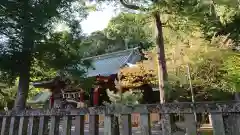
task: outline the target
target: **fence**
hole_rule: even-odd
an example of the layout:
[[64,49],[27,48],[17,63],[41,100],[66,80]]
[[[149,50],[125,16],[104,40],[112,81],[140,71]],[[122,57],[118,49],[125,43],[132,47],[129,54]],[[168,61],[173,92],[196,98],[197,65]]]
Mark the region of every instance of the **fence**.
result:
[[[159,113],[161,117],[161,135],[172,135],[177,134],[173,129],[173,124],[170,124],[170,114],[183,114],[184,116],[183,132],[184,132],[188,135],[196,135],[198,129],[195,122],[194,117],[194,112],[199,113],[210,113],[212,119],[213,135],[240,135],[240,102],[228,102],[216,103],[198,103],[194,104],[188,103],[171,103],[162,105],[158,104],[150,105],[121,106],[98,107],[69,110],[54,109],[50,110],[31,110],[2,112],[0,113],[1,123],[1,135],[46,135],[44,134],[53,135],[59,135],[59,130],[61,127],[61,134],[66,135],[70,135],[72,124],[75,128],[73,135],[84,135],[84,116],[89,114],[89,135],[99,135],[98,124],[98,115],[104,115],[104,135],[118,135],[120,130],[123,135],[132,135],[132,131],[131,116],[132,113],[140,113],[140,127],[141,135],[151,135],[151,129],[149,113]],[[121,125],[116,121],[116,117],[113,116],[117,114],[121,115]]]
[[[132,113],[131,115],[131,119],[132,127],[138,127],[140,124],[140,114],[138,113]],[[150,123],[158,123],[158,122],[160,119],[160,117],[158,113],[150,113]],[[100,126],[102,126],[104,122],[104,115],[99,115],[99,122]],[[86,114],[84,119],[85,123],[89,123],[89,116],[87,115]]]

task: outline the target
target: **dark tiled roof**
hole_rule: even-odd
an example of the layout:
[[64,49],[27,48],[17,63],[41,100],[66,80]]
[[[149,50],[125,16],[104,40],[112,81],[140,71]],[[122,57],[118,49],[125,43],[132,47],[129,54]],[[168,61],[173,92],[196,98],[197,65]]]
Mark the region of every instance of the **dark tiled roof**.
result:
[[99,75],[106,76],[113,74],[116,74],[120,69],[122,67],[128,64],[128,63],[133,64],[141,60],[141,55],[138,48],[133,48],[127,50],[115,52],[97,56],[91,57],[84,59],[85,60],[91,60],[94,68],[89,68],[86,73],[87,77],[91,77]]
[[38,93],[38,94],[31,99],[32,100],[27,101],[27,104],[42,104],[46,103],[46,102],[49,98],[51,96],[51,92],[47,91],[45,91]]

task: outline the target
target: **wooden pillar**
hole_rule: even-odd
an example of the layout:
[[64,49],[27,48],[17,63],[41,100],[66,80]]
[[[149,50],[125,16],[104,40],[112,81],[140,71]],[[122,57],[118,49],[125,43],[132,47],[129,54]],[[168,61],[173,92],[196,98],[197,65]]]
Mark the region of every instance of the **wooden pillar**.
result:
[[54,107],[54,94],[52,92],[52,95],[50,97],[50,109]]
[[94,87],[93,96],[93,105],[95,106],[99,106],[99,102],[100,96],[99,86],[98,85],[95,89]]
[[84,91],[82,89],[79,93],[79,97],[77,98],[79,98],[79,102],[77,108],[81,108],[85,106],[84,103]]
[[[99,116],[97,115],[89,115],[89,131],[90,135],[99,135]],[[98,106],[99,104],[99,86],[94,86],[96,87],[92,89],[91,92],[90,105],[93,106]]]
[[208,115],[209,121],[209,123],[212,127],[212,121],[211,114]]
[[93,98],[94,88],[91,88],[90,92],[89,103],[90,101],[89,106],[92,107],[93,105]]
[[81,90],[79,96],[79,98],[80,102],[84,102],[84,91]]

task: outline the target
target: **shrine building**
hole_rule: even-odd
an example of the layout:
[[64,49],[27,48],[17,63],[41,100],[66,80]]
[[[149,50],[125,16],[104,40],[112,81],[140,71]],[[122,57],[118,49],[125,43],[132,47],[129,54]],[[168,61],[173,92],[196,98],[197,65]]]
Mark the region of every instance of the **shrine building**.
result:
[[48,108],[49,107],[57,107],[61,103],[60,98],[67,98],[68,102],[75,104],[74,102],[82,101],[87,98],[89,98],[91,106],[96,105],[101,105],[101,92],[106,92],[99,89],[104,89],[108,87],[114,87],[114,81],[117,75],[121,68],[126,67],[132,66],[143,59],[143,55],[141,52],[140,48],[136,47],[138,48],[133,48],[121,51],[114,52],[96,56],[92,57],[85,58],[82,60],[87,60],[91,61],[93,68],[86,69],[86,78],[95,78],[96,82],[92,85],[94,85],[90,91],[90,97],[82,95],[83,89],[76,87],[68,87],[69,80],[63,80],[62,78],[58,77],[52,79],[34,82],[32,83],[34,87],[44,89],[33,98],[26,102],[30,105],[39,107],[39,106]]

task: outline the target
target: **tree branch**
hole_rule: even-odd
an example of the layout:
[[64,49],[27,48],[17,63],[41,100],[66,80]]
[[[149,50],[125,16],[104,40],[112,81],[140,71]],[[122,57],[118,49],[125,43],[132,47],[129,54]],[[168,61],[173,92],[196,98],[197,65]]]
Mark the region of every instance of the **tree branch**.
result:
[[0,35],[1,34],[9,38],[10,36],[6,33],[2,31],[0,31]]
[[140,7],[136,5],[130,4],[129,4],[124,0],[119,0],[122,5],[127,8],[135,10],[141,10],[139,9],[148,10],[146,8]]
[[2,31],[0,31],[0,36],[2,34],[3,35],[10,39],[14,40],[16,43],[21,44],[22,44],[22,43],[14,38],[15,37],[9,36],[10,35]]

